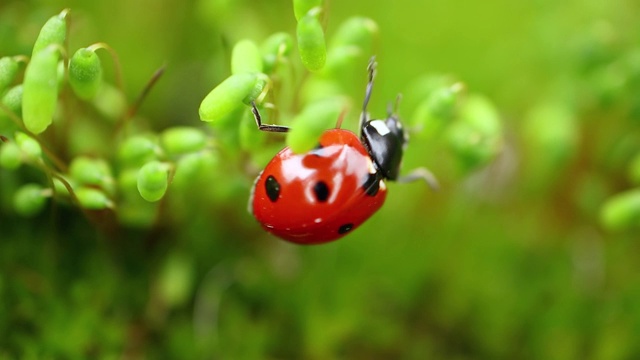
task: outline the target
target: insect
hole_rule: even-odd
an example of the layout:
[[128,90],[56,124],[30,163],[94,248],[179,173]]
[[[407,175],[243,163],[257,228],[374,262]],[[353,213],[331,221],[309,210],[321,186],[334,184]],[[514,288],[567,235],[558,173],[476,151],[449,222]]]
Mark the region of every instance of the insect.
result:
[[[426,168],[419,168],[404,176],[399,175],[403,152],[407,144],[408,137],[397,114],[390,105],[386,119],[370,119],[367,108],[372,91],[376,68],[376,63],[373,57],[368,65],[368,79],[359,126],[359,136],[348,130],[337,128],[326,130],[321,136],[316,148],[304,154],[295,154],[287,147],[280,151],[257,177],[249,200],[249,210],[265,230],[282,239],[299,244],[320,244],[338,239],[352,232],[378,210],[384,203],[387,193],[386,180],[405,182],[423,179],[434,189],[438,186],[434,176]],[[253,102],[252,111],[259,129],[268,132],[287,132],[290,128],[280,125],[262,124],[261,115]]]

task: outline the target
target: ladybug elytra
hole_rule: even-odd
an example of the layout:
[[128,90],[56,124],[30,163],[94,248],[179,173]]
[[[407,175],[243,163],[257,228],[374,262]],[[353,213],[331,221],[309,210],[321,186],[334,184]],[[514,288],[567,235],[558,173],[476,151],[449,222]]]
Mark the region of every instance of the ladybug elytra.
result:
[[[282,239],[299,244],[318,244],[335,240],[353,231],[376,212],[384,203],[387,193],[386,180],[405,182],[422,179],[436,189],[437,183],[434,176],[424,168],[417,169],[405,176],[399,176],[403,152],[408,140],[399,117],[390,108],[386,119],[370,119],[366,109],[372,92],[376,63],[372,57],[368,67],[368,79],[359,126],[360,132],[359,136],[348,130],[337,128],[326,130],[321,136],[316,148],[304,154],[295,154],[287,147],[280,151],[257,177],[250,197],[249,209],[265,230]],[[253,102],[252,111],[259,129],[270,132],[288,132],[287,126],[262,124],[261,117]]]

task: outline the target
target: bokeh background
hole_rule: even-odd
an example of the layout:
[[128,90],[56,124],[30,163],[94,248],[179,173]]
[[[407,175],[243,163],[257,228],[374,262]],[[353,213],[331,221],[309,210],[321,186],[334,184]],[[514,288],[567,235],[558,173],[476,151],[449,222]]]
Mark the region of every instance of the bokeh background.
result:
[[[367,16],[379,24],[380,35],[375,47],[379,70],[371,111],[383,115],[387,104],[423,74],[449,74],[465,84],[466,91],[483,95],[498,108],[504,131],[503,151],[487,165],[469,172],[456,171],[442,141],[412,141],[403,169],[427,165],[438,175],[443,190],[435,193],[422,184],[390,184],[387,204],[356,232],[337,242],[306,248],[285,243],[263,232],[245,209],[252,175],[232,170],[238,165],[225,163],[213,181],[195,183],[187,207],[167,203],[153,215],[161,219],[148,228],[112,225],[109,214],[86,215],[72,207],[51,206],[36,218],[23,219],[11,210],[12,190],[21,179],[0,169],[0,358],[347,359],[640,359],[640,228],[608,229],[599,218],[602,206],[610,196],[639,186],[627,173],[632,157],[640,152],[640,5],[634,1],[477,1],[411,0],[388,2],[328,1],[327,36],[344,20],[355,15]],[[247,37],[259,42],[275,31],[295,32],[295,21],[290,1],[204,1],[22,1],[4,0],[0,5],[0,55],[29,54],[42,23],[65,7],[72,8],[69,48],[73,49],[103,40],[120,54],[128,99],[136,98],[155,70],[166,64],[166,70],[137,113],[155,132],[174,125],[202,127],[197,108],[207,92],[229,74],[229,53],[234,42]],[[360,100],[364,74],[355,74],[356,83],[350,96]],[[198,201],[199,192],[216,187],[214,200]]]

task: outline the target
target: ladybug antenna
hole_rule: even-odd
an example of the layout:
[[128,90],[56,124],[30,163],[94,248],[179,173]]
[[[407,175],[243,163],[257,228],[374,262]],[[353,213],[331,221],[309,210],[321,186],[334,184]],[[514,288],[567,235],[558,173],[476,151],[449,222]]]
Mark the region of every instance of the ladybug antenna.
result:
[[373,85],[375,74],[377,64],[375,61],[375,56],[373,56],[370,60],[370,61],[367,68],[368,72],[368,81],[366,89],[365,98],[363,104],[363,112],[366,112],[366,109],[371,96]]
[[360,129],[363,125],[368,117],[367,111],[367,107],[370,99],[373,87],[374,80],[377,64],[375,60],[375,56],[372,56],[370,60],[367,68],[368,72],[368,82],[366,88],[365,96],[363,104],[362,112],[360,120]]
[[387,115],[390,117],[394,115],[397,115],[398,113],[399,104],[402,99],[402,94],[399,93],[396,97],[395,102],[393,103],[390,102],[387,107]]

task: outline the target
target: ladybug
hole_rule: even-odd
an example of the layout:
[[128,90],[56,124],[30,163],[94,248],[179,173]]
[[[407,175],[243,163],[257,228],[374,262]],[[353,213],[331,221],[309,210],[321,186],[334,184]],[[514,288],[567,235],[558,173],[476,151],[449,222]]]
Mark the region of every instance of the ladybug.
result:
[[[408,138],[399,118],[390,107],[386,119],[370,119],[366,109],[372,92],[376,64],[373,57],[368,65],[368,81],[359,126],[360,132],[359,136],[348,130],[337,128],[326,130],[321,136],[316,148],[304,154],[294,154],[289,147],[284,148],[271,160],[255,181],[249,201],[249,210],[265,230],[282,239],[299,244],[321,244],[338,239],[352,232],[378,210],[383,204],[387,195],[385,180],[404,182],[422,179],[434,188],[438,186],[435,177],[426,169],[420,168],[405,176],[399,176],[402,157]],[[290,128],[280,125],[262,124],[261,115],[253,102],[252,111],[259,129],[268,132],[287,132]]]

